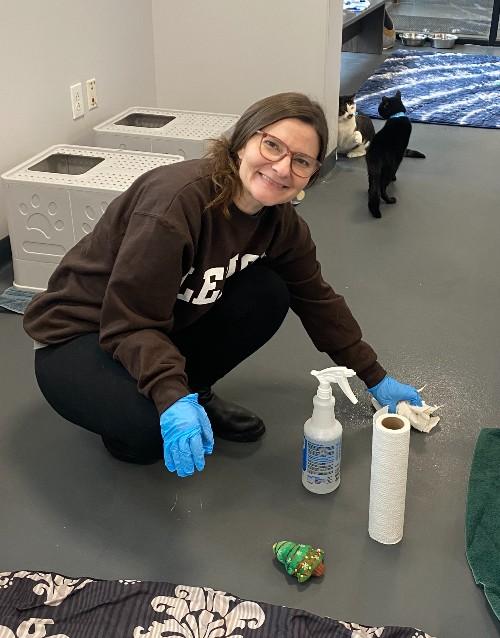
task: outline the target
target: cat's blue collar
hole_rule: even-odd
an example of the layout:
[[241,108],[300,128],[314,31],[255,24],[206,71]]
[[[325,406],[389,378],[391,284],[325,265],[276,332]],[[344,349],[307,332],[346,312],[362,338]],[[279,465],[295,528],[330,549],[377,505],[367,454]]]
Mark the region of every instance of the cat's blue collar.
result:
[[389,115],[389,119],[404,117],[408,117],[406,113],[404,112],[399,112],[394,114],[390,116]]

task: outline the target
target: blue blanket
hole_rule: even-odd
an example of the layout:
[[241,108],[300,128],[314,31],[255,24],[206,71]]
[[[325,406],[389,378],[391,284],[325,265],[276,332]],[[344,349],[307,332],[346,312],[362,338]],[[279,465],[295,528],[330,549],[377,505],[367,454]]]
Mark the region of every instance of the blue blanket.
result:
[[9,287],[0,296],[0,307],[5,308],[5,309],[18,314],[24,314],[26,308],[36,293],[28,291],[19,290],[13,287]]
[[399,88],[410,120],[416,122],[488,128],[500,128],[500,56],[473,55],[450,52],[442,53],[403,51],[397,51],[385,61],[379,69],[363,84],[356,97],[357,108],[359,112],[374,118],[379,118],[377,109],[383,95],[393,95]]

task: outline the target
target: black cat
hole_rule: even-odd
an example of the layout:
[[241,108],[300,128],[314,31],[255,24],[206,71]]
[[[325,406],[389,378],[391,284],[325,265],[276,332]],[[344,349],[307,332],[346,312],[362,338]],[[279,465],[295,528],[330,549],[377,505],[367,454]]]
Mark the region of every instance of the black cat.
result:
[[398,90],[393,97],[383,97],[378,109],[379,114],[386,122],[382,129],[378,131],[368,147],[366,155],[369,183],[369,194],[368,207],[373,216],[377,218],[381,218],[380,207],[380,197],[387,203],[392,204],[396,202],[396,198],[388,196],[386,190],[390,182],[396,180],[396,173],[404,156],[411,157],[425,158],[425,154],[407,149],[412,127],[409,119],[406,115],[406,109],[401,100],[401,94]]

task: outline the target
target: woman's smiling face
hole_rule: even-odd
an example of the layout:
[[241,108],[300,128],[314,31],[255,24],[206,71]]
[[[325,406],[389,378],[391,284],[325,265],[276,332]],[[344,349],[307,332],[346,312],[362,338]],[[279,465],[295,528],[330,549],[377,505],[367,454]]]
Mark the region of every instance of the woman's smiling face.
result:
[[[264,206],[270,206],[290,201],[306,186],[310,178],[297,177],[291,170],[291,156],[287,155],[278,161],[270,161],[264,158],[260,152],[261,134],[254,134],[238,152],[240,161],[239,174],[242,185],[242,191],[235,199],[235,204],[244,212],[251,214],[255,213]],[[292,152],[304,154],[317,159],[320,147],[318,134],[312,125],[294,118],[286,118],[267,126],[262,130],[284,142]]]

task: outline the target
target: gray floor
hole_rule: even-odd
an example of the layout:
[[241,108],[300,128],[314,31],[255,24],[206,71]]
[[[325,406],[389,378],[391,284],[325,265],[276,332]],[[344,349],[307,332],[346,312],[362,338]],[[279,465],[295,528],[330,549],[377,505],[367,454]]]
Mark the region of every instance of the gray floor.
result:
[[[363,159],[341,161],[327,179],[309,192],[299,210],[311,226],[326,279],[344,293],[384,366],[394,375],[418,386],[428,384],[424,394],[428,402],[444,404],[441,423],[431,435],[412,433],[404,537],[398,546],[381,546],[367,535],[371,437],[371,410],[361,382],[352,383],[361,403],[355,407],[339,396],[336,412],[344,426],[342,484],[335,494],[319,497],[307,493],[299,483],[302,425],[310,415],[315,384],[308,371],[331,363],[315,350],[295,317],[290,315],[274,340],[219,385],[220,394],[256,410],[268,424],[268,433],[260,443],[241,445],[219,441],[204,473],[183,481],[165,471],[162,464],[141,468],[120,463],[107,454],[96,437],[65,422],[43,400],[33,379],[31,342],[23,334],[20,316],[0,314],[3,377],[0,419],[0,570],[50,570],[73,576],[145,579],[209,586],[245,597],[305,609],[322,615],[376,625],[415,625],[440,638],[492,638],[500,633],[481,590],[474,583],[464,552],[464,521],[468,474],[476,436],[481,428],[499,426],[500,347],[498,277],[500,271],[498,154],[500,131],[415,124],[411,146],[427,153],[427,160],[405,160],[394,188],[399,203],[383,207],[383,219],[373,220],[366,207],[367,183]],[[327,551],[327,571],[324,578],[300,587],[272,562],[271,544],[281,538],[315,543]],[[0,283],[10,284],[10,272],[3,271]]]

